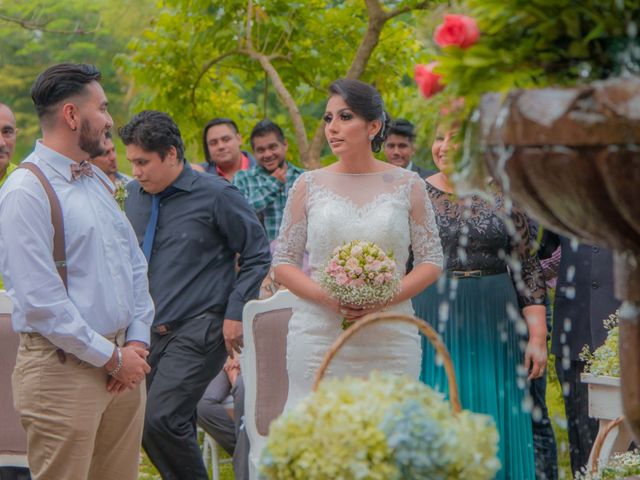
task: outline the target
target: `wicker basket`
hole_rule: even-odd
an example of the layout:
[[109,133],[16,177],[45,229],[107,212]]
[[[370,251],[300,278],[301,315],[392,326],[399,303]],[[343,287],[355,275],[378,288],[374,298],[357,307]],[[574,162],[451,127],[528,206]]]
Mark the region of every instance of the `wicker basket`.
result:
[[606,428],[599,432],[594,442],[593,449],[592,463],[591,467],[592,473],[596,473],[598,469],[598,460],[606,438],[611,431],[618,426],[624,421],[624,417],[622,415],[616,419],[612,421],[608,424]]
[[424,321],[412,316],[388,312],[383,312],[379,313],[374,313],[366,316],[356,322],[338,337],[327,353],[316,375],[312,391],[316,391],[330,363],[336,354],[347,341],[351,337],[360,330],[372,324],[384,322],[402,322],[411,324],[418,328],[430,342],[443,360],[443,365],[445,369],[448,380],[449,388],[449,400],[454,413],[460,412],[461,408],[454,368],[449,352],[434,329]]

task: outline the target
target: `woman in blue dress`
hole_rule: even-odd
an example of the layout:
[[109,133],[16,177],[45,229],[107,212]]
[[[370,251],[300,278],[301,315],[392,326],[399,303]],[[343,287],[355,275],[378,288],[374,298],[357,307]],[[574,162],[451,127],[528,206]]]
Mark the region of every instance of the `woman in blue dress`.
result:
[[[489,199],[476,195],[456,196],[446,173],[448,151],[455,146],[451,142],[456,132],[438,133],[432,148],[433,158],[440,172],[426,179],[427,187],[435,213],[444,253],[444,272],[440,280],[413,299],[416,315],[426,320],[439,332],[451,354],[457,377],[461,403],[467,409],[494,417],[500,435],[499,456],[503,467],[495,478],[507,480],[535,480],[531,415],[527,399],[526,381],[543,375],[547,357],[545,311],[545,287],[539,262],[531,252],[527,217],[515,207],[507,214],[504,195],[496,190]],[[422,381],[440,391],[448,392],[446,376],[430,347],[423,343]],[[508,256],[517,261],[507,263]]]

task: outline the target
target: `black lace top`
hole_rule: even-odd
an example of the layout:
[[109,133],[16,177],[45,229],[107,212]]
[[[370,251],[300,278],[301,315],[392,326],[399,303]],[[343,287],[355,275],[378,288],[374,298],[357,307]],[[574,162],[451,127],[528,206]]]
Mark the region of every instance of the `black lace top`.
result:
[[[499,191],[493,194],[493,203],[477,195],[460,197],[444,192],[427,182],[427,190],[432,201],[444,253],[444,270],[505,270],[507,266],[517,288],[521,307],[534,304],[543,304],[546,292],[541,266],[536,256],[532,254],[531,241],[527,217],[521,210],[514,206],[510,214],[506,213],[503,194]],[[508,232],[511,226],[515,232],[511,237]],[[507,261],[508,256],[516,262]]]

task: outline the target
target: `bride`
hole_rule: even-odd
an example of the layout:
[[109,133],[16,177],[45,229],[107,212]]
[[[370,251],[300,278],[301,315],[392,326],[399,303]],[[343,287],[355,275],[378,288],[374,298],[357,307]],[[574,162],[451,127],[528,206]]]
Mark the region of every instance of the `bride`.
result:
[[[376,89],[360,81],[343,79],[332,83],[324,117],[326,139],[338,161],[327,167],[302,174],[290,191],[273,260],[276,280],[302,299],[290,319],[287,341],[287,365],[289,376],[289,394],[285,409],[290,408],[310,392],[315,374],[324,356],[334,341],[342,332],[342,319],[356,320],[364,315],[384,309],[413,315],[410,299],[435,281],[441,272],[443,255],[433,210],[423,181],[416,173],[376,160],[372,153],[379,151],[384,140],[386,118],[381,97]],[[414,269],[401,279],[401,289],[390,302],[363,307],[341,304],[319,285],[318,279],[334,248],[352,240],[372,241],[386,251],[392,250],[399,271],[403,276],[410,251],[414,254]],[[358,333],[340,351],[328,369],[327,376],[365,376],[374,369],[419,378],[422,351],[418,331],[412,325],[397,323],[375,324]],[[309,253],[310,277],[300,269],[305,250]]]

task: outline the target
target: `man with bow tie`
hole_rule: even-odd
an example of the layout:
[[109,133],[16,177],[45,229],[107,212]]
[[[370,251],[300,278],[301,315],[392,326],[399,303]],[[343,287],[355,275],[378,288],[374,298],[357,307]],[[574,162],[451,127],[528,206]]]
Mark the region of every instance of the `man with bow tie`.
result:
[[132,228],[109,191],[111,184],[103,173],[89,163],[88,159],[105,151],[106,133],[112,126],[105,94],[99,82],[101,73],[93,66],[81,64],[60,64],[49,68],[36,79],[31,92],[43,134],[32,153],[8,179],[0,192],[0,269],[14,307],[12,317],[13,329],[20,333],[20,345],[12,380],[14,403],[28,436],[28,460],[33,479],[80,480],[137,480],[145,400],[144,379],[150,368],[146,361],[154,308],[148,289],[147,265]]

